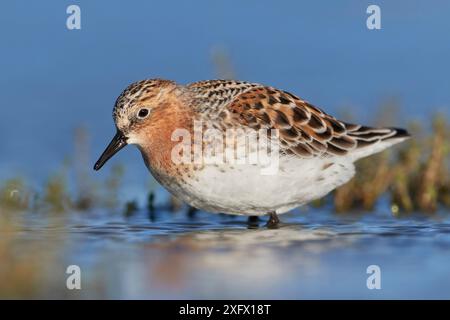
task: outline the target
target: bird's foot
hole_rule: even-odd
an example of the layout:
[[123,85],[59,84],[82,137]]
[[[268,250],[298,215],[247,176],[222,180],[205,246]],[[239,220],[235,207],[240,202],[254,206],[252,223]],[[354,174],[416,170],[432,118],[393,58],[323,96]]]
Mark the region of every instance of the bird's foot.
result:
[[280,221],[275,211],[269,213],[269,219],[267,223],[266,222],[266,227],[269,229],[275,229],[279,228],[279,225]]

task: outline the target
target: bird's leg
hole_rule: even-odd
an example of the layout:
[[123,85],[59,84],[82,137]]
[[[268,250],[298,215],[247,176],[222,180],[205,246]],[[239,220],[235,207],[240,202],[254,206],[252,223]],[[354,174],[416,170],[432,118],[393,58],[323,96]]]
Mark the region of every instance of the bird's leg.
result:
[[193,218],[195,217],[197,210],[195,207],[189,206],[187,213],[187,216],[192,219]]
[[257,216],[249,216],[247,222],[248,228],[250,229],[254,229],[259,227],[259,217]]
[[266,222],[266,227],[271,229],[275,229],[279,227],[279,223],[280,221],[275,211],[273,211],[269,213],[269,219],[267,223]]

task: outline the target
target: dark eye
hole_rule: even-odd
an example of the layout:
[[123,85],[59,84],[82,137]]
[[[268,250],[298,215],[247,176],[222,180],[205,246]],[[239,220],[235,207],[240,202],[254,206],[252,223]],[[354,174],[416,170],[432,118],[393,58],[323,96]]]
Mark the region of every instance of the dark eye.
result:
[[145,108],[141,109],[140,109],[138,113],[138,118],[143,119],[147,117],[149,113],[149,110]]

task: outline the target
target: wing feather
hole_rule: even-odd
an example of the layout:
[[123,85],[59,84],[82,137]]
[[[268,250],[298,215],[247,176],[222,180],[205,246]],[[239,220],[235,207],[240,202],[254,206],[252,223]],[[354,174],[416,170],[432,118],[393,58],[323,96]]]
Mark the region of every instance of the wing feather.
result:
[[197,112],[211,119],[220,119],[222,128],[243,126],[257,130],[262,129],[277,129],[279,133],[281,152],[303,158],[327,156],[344,156],[353,152],[366,155],[371,154],[370,148],[379,142],[392,139],[393,143],[409,136],[405,130],[393,128],[374,128],[342,122],[315,106],[288,92],[254,83],[230,80],[213,80],[197,82],[187,86],[194,94],[194,107],[197,108]]
[[292,94],[272,87],[256,86],[237,96],[224,107],[232,115],[228,118],[229,126],[242,125],[255,128],[278,129],[281,142],[281,152],[307,158],[315,156],[344,156],[358,149],[370,147],[372,143],[383,140],[398,137],[398,129],[388,128],[372,128],[343,122],[326,113],[320,109]]

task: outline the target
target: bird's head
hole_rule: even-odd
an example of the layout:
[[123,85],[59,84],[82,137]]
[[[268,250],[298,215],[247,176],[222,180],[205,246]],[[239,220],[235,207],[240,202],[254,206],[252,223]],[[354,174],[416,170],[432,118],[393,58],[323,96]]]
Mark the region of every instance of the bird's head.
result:
[[177,87],[174,81],[159,79],[151,79],[136,82],[128,86],[120,95],[117,99],[113,111],[113,118],[117,129],[116,134],[94,166],[94,170],[98,170],[115,154],[128,144],[135,144],[139,145],[143,143],[145,138],[144,129],[149,126],[153,120],[153,116],[156,110],[160,108],[164,108],[168,101],[170,96]]

